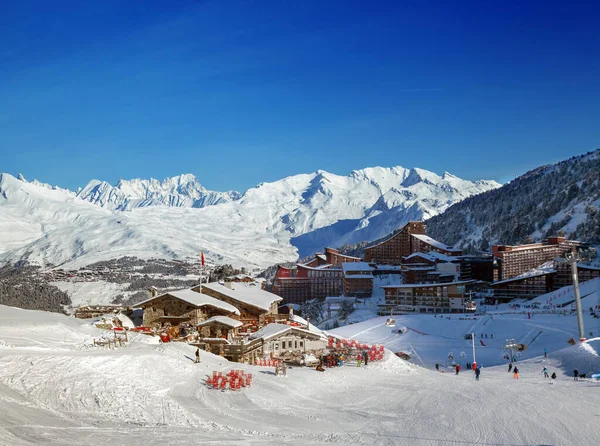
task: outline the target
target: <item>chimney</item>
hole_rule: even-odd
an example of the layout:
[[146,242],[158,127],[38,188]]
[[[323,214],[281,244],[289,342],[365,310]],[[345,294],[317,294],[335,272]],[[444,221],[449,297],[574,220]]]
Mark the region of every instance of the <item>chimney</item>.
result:
[[290,304],[289,307],[289,320],[293,320],[294,313],[293,304]]
[[236,289],[234,287],[234,283],[231,281],[225,281],[224,284],[224,286],[232,290]]
[[310,328],[310,318],[308,315],[306,319],[307,323],[306,329],[309,330]]
[[149,289],[150,295],[152,299],[158,295],[158,290],[155,286],[151,286]]

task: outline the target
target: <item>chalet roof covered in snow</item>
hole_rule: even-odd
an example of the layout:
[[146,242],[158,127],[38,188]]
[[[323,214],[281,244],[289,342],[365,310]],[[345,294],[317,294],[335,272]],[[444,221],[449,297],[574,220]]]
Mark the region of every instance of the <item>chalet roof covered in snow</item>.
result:
[[447,251],[456,252],[461,252],[461,250],[457,249],[452,246],[446,245],[426,235],[422,234],[411,234],[411,236],[416,238],[426,243],[439,249],[442,249]]
[[262,289],[260,285],[254,283],[232,282],[231,284],[232,288],[229,287],[217,282],[211,282],[213,283],[203,284],[201,288],[206,288],[240,302],[268,311],[272,303],[282,301],[281,297]]
[[188,303],[196,307],[210,306],[234,313],[239,315],[240,313],[238,309],[232,305],[214,298],[210,296],[193,291],[189,289],[182,289],[184,290],[171,291],[155,297],[150,298],[135,305],[135,307],[139,307],[157,299],[167,296],[171,296]]
[[305,329],[284,324],[273,323],[265,326],[256,332],[250,335],[248,339],[261,339],[261,338],[265,341],[290,333],[296,333],[302,335],[313,337],[322,337],[322,335],[318,333],[312,332]]
[[233,328],[237,328],[243,325],[243,323],[239,321],[229,317],[225,316],[214,316],[198,324],[198,326],[204,326],[213,324],[218,323]]

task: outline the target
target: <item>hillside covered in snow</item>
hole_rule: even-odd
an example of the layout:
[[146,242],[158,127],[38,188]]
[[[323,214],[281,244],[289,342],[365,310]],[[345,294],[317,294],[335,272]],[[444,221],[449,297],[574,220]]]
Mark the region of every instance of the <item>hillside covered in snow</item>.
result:
[[374,167],[351,172],[347,177],[322,171],[288,177],[272,183],[262,183],[244,193],[207,191],[193,175],[184,175],[159,182],[155,180],[120,181],[115,187],[96,180],[76,192],[0,173],[0,260],[16,261],[25,259],[39,263],[75,267],[127,255],[142,258],[195,258],[202,249],[211,262],[263,268],[277,262],[291,261],[321,249],[326,245],[335,246],[378,238],[410,220],[427,218],[442,212],[451,205],[468,197],[501,186],[493,181],[466,181],[447,173],[442,176],[420,169]]
[[467,250],[487,250],[492,244],[515,244],[540,240],[546,237],[563,233],[569,238],[581,240],[594,245],[600,245],[600,149],[554,164],[540,167],[517,178],[500,188],[467,199],[450,207],[442,214],[435,216],[427,221],[428,232],[432,237],[442,239],[447,243],[454,244]]

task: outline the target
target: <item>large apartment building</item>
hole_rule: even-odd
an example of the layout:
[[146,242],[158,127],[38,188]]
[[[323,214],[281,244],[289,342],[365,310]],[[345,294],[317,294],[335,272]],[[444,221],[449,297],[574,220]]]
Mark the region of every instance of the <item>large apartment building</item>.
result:
[[434,252],[448,256],[460,256],[462,251],[451,246],[446,245],[437,241],[426,235],[426,225],[421,222],[414,221],[408,223],[396,233],[378,244],[365,248],[365,262],[390,265],[401,265],[405,257],[417,252],[426,253]]
[[458,281],[460,282],[429,284],[407,284],[383,286],[385,294],[385,304],[379,305],[379,315],[385,315],[420,313],[457,313],[465,311],[465,302],[473,282],[469,281]]
[[504,245],[498,245],[492,246],[492,253],[494,260],[494,270],[493,277],[494,281],[502,281],[519,276],[551,260],[564,256],[565,253],[579,246],[582,242],[568,240],[563,237],[551,237],[539,243],[512,246]]
[[344,293],[344,279],[342,265],[348,263],[362,262],[360,258],[340,254],[338,250],[326,247],[323,253],[317,253],[311,261],[297,264],[293,267],[287,267],[279,265],[273,282],[273,293],[283,297],[284,303],[299,304],[309,299],[318,298],[322,299],[328,296],[338,296]]

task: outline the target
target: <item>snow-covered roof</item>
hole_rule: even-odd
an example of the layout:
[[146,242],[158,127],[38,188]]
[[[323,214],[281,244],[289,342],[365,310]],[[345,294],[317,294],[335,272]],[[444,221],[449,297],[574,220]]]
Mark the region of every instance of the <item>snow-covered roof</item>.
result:
[[318,254],[314,257],[316,257],[322,260],[327,261],[327,259],[326,255],[322,254]]
[[259,285],[248,283],[248,284],[241,282],[231,282],[232,288],[226,286],[217,282],[216,282],[201,285],[203,287],[228,297],[237,301],[243,303],[268,311],[272,303],[282,301],[281,297],[262,289]]
[[171,291],[155,297],[150,298],[135,305],[135,307],[139,307],[145,304],[165,296],[171,296],[188,303],[196,307],[210,306],[234,313],[239,315],[240,313],[238,309],[232,305],[214,298],[210,296],[193,291],[189,289],[182,289],[184,290]]
[[346,262],[342,263],[342,268],[344,272],[344,273],[349,272],[361,272],[372,271],[375,269],[366,262]]
[[346,278],[349,279],[373,279],[374,277],[373,275],[369,273],[370,274],[355,274],[347,275]]
[[297,266],[307,269],[312,270],[317,270],[338,271],[342,271],[342,269],[337,267],[333,267],[331,264],[321,265],[317,267],[313,267],[309,266],[306,264],[297,264]]
[[542,276],[556,272],[556,270],[554,267],[553,261],[548,261],[534,269],[529,270],[524,273],[517,276],[499,281],[493,282],[491,285],[493,286],[499,284],[507,283],[522,280],[529,278],[533,278]]
[[439,249],[442,249],[448,251],[456,252],[460,252],[462,250],[458,249],[457,249],[452,246],[446,245],[426,235],[422,234],[412,234],[410,235],[426,243]]
[[237,328],[243,325],[243,323],[235,319],[225,316],[214,316],[198,324],[198,326],[202,326],[209,325],[213,323],[219,323],[228,326],[232,328]]
[[265,326],[256,332],[250,335],[248,339],[258,339],[262,338],[265,342],[271,339],[282,335],[290,331],[294,331],[299,332],[302,334],[316,336],[323,336],[322,334],[314,332],[309,331],[305,329],[284,324],[273,323]]

